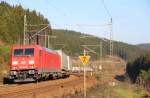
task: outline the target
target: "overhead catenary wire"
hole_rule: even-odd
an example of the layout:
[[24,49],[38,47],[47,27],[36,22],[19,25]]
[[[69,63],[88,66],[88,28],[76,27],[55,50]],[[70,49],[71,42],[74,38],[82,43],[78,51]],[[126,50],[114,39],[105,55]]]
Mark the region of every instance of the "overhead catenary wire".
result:
[[113,53],[113,25],[112,14],[111,16],[110,12],[107,7],[104,1],[105,0],[101,0],[105,10],[106,10],[107,15],[110,17],[109,25],[110,35],[110,54],[112,57]]
[[[70,27],[78,27],[82,29],[84,28],[85,30],[85,27],[92,27],[90,28],[94,27],[95,28],[101,26],[99,27],[103,26],[102,27],[106,25],[104,24],[105,25],[97,24],[99,25],[91,24],[93,25],[85,24],[77,24],[77,23],[73,25],[67,25]],[[51,7],[52,7],[58,11],[60,13],[61,13],[62,16],[68,20],[69,16],[70,15],[66,14],[66,12],[60,8],[59,8],[52,3],[48,0],[47,1],[49,5],[50,3]],[[105,3],[104,4],[104,0],[101,0],[104,7],[108,15],[111,17],[110,11],[108,9]],[[21,4],[18,0],[14,0],[17,2],[15,3]],[[47,10],[46,8],[45,10]],[[61,27],[60,25],[59,27]],[[12,0],[10,0],[10,1],[11,1]],[[53,1],[54,0],[52,0],[52,1]],[[67,8],[67,10],[68,10],[68,9]],[[56,23],[55,22],[55,24],[56,24]],[[58,27],[58,24],[57,25]]]
[[105,3],[104,0],[101,0],[103,6],[107,14],[111,19],[112,17],[112,16]]
[[[49,7],[52,7],[58,11],[56,12],[62,13],[62,16],[65,17],[66,15],[66,13],[63,13],[60,11],[59,10],[55,5],[50,2],[48,1],[50,0],[46,0],[46,4],[50,4],[51,6]],[[54,24],[56,28],[61,28],[63,27],[51,20],[50,21],[53,26]],[[48,14],[49,13],[48,8],[49,10],[48,6],[44,6],[46,7],[45,10]]]
[[[104,24],[100,25],[102,24],[98,25],[100,24],[80,24],[76,23],[73,25],[67,25],[66,24],[66,28],[75,28],[73,29],[78,28],[80,28],[82,32],[83,31],[89,31],[87,30],[85,29],[87,28],[98,28],[107,26],[107,24],[102,25]],[[54,0],[48,1],[50,0],[46,0],[46,3],[50,5],[51,8],[52,7],[60,14],[62,14],[60,15],[64,17],[64,20],[67,20],[71,18],[68,16],[72,16],[70,15],[63,10],[63,9],[58,7],[52,2],[50,2]],[[110,11],[108,9],[104,1],[105,0],[102,0],[102,3],[106,11],[109,16],[110,18],[111,16]],[[55,22],[51,20],[51,24],[52,22],[54,26],[55,24],[55,28],[61,28],[65,27],[65,26],[58,25],[58,23],[55,23]],[[48,7],[44,10],[48,10],[50,8],[47,6],[45,7]],[[21,4],[18,0],[14,0],[18,3]]]
[[[52,5],[50,6],[57,10],[57,12],[60,12],[58,13],[63,15],[60,15],[64,17],[64,20],[68,21],[68,19],[70,19],[68,14],[64,13],[66,12],[61,9],[57,7],[52,3],[49,1],[48,0],[48,4]],[[80,26],[80,24],[75,24],[75,26],[83,30],[84,29],[85,30],[83,26]],[[52,23],[56,26],[54,27],[62,27],[60,28],[65,27],[65,26],[61,26],[55,23]],[[71,30],[72,29],[69,29],[73,27],[69,25],[70,26],[67,25],[66,24],[66,28]],[[48,8],[47,6],[47,8],[46,11]],[[71,16],[70,15],[70,17],[71,17]]]
[[[71,20],[73,20],[68,17],[70,16],[71,18],[71,15],[68,14],[67,15],[65,11],[57,7],[52,3],[48,0],[47,1],[49,5],[50,3],[51,7],[52,7],[58,11],[60,15],[61,12],[61,14],[64,18],[64,20],[69,20],[67,19]],[[68,27],[68,29],[71,27],[77,27],[83,30],[85,30],[85,27],[84,27],[77,23],[74,23],[75,26],[70,25],[66,25],[66,27]],[[64,26],[60,26],[58,27],[63,27]],[[58,26],[58,24],[56,25]],[[68,9],[67,10],[68,12]],[[70,11],[69,10],[69,12],[70,12]]]
[[[112,54],[111,50],[112,51],[113,51],[113,47],[112,44],[113,46],[112,39],[113,39],[112,34],[112,17],[109,10],[108,9],[104,2],[104,0],[102,0],[102,5],[103,3],[104,9],[105,9],[107,14],[110,18],[110,22],[106,24],[100,25],[91,25],[83,24],[85,25],[77,24],[77,22],[74,26],[72,25],[69,25],[69,29],[71,27],[72,29],[72,26],[75,27],[77,27],[83,30],[84,31],[86,31],[85,28],[89,27],[87,28],[91,27],[89,28],[93,27],[91,28],[95,27],[94,28],[106,27],[106,26],[110,28],[111,28],[110,31],[110,54]],[[53,7],[57,9],[57,11],[60,11],[58,12],[63,13],[63,17],[67,17],[69,15],[65,13],[64,15],[64,11],[61,10],[63,9],[60,9],[55,6],[50,2],[48,1]],[[67,19],[68,21],[68,18]]]
[[[83,32],[88,32],[88,29],[86,28],[93,28],[94,29],[95,28],[104,29],[110,25],[110,23],[108,24],[109,23],[99,24],[83,24],[75,23],[71,25],[72,24],[66,25],[61,25],[63,26],[59,25],[59,27],[58,24],[56,26],[56,22],[55,25],[56,29],[58,27],[58,28],[61,27],[61,28],[66,27],[68,29],[76,30],[80,29],[80,32],[85,33]],[[49,3],[46,3],[52,5],[50,6],[57,10],[58,13],[62,15],[61,16],[65,17],[64,18],[63,20],[67,20],[67,22],[69,18],[70,20],[71,15],[70,15],[63,10],[62,9],[62,8],[57,7],[57,6],[48,0],[46,1]],[[111,15],[106,5],[104,3],[105,10],[106,10],[108,15],[111,17]],[[67,11],[68,13],[68,8]],[[52,1],[54,0],[50,0]],[[47,10],[46,8],[45,10]]]

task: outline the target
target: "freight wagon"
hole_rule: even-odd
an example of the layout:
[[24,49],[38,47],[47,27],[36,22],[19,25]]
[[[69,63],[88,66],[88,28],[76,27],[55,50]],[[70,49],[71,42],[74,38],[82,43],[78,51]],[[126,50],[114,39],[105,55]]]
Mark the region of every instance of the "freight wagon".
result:
[[[4,80],[4,84],[7,83],[18,82],[35,81],[45,80],[50,79],[63,78],[69,76],[69,68],[70,68],[67,60],[69,60],[67,55],[65,56],[61,55],[61,54],[63,54],[62,50],[60,54],[60,52],[57,52],[50,49],[44,48],[38,45],[32,45],[28,46],[13,46],[11,50],[10,67],[10,69],[8,77],[5,77]],[[64,61],[65,60],[67,61]]]
[[72,63],[71,58],[67,55],[61,50],[57,50],[56,52],[60,55],[61,59],[61,68],[63,69],[67,69],[69,71],[73,70],[72,69]]

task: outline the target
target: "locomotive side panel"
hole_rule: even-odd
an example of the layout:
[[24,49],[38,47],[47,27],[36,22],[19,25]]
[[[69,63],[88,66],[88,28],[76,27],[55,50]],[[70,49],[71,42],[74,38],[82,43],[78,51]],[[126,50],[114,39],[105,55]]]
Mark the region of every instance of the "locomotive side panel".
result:
[[42,49],[40,53],[40,55],[39,62],[40,62],[39,66],[38,70],[39,68],[39,72],[56,72],[60,71],[60,57],[57,53],[50,51],[48,51],[44,49]]

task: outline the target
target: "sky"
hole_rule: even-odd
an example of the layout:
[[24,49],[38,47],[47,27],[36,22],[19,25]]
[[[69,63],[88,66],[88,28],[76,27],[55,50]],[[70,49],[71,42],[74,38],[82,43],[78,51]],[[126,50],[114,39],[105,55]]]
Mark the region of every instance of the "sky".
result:
[[150,0],[4,0],[13,5],[20,4],[25,8],[29,8],[31,11],[34,10],[41,13],[46,18],[50,21],[52,28],[59,29],[64,29],[73,30],[88,34],[95,35],[95,36],[109,38],[111,30],[110,24],[109,26],[110,20],[111,16],[112,17],[113,23],[112,22],[113,38],[115,40],[125,42],[131,44],[150,43]]

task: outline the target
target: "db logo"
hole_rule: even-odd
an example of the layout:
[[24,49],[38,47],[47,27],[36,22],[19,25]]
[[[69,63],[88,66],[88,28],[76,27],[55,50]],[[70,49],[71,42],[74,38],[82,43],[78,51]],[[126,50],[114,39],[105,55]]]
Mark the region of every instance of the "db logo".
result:
[[21,61],[21,64],[26,64],[26,62],[25,61]]

